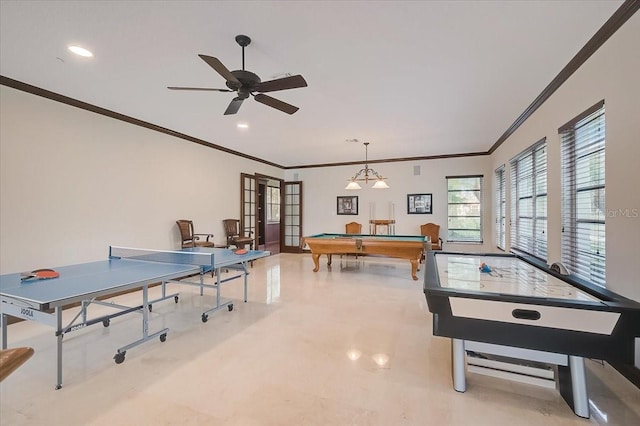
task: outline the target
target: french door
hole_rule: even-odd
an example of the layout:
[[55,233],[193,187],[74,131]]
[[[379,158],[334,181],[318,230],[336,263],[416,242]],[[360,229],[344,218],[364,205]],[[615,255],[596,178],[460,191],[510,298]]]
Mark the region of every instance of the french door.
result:
[[283,215],[281,218],[282,229],[281,248],[281,252],[296,253],[300,253],[302,249],[302,182],[297,181],[293,182],[283,182],[283,197],[281,197]]
[[257,248],[259,235],[257,233],[257,215],[258,211],[257,194],[257,180],[255,176],[243,173],[241,173],[241,213],[240,228],[244,231],[244,235],[251,235],[255,241],[254,247]]
[[[280,252],[297,253],[302,252],[302,182],[298,181],[292,182],[281,182],[280,190],[282,195],[280,198],[281,202],[280,231]],[[258,200],[258,187],[260,175],[253,175],[241,173],[241,221],[240,226],[244,231],[245,236],[251,234],[256,241],[255,245],[257,248],[259,239],[258,218],[259,209]]]

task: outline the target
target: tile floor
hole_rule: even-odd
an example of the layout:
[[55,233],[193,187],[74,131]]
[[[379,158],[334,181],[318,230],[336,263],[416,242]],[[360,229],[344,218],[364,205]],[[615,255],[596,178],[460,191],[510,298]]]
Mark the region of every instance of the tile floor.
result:
[[[179,304],[170,301],[154,304],[150,332],[165,326],[171,328],[166,343],[154,340],[129,351],[123,364],[116,365],[112,358],[116,349],[140,337],[142,317],[138,314],[115,318],[107,329],[98,324],[65,336],[63,389],[54,390],[55,339],[51,328],[26,321],[8,326],[9,347],[32,346],[36,355],[0,384],[0,424],[7,425],[470,425],[582,425],[595,424],[640,425],[640,391],[609,366],[587,360],[592,417],[588,419],[577,418],[556,391],[469,373],[467,393],[453,391],[450,370],[450,340],[432,336],[431,321],[420,282],[411,280],[409,262],[382,258],[334,258],[331,272],[323,263],[318,273],[313,273],[311,255],[278,254],[256,262],[249,278],[249,301],[243,304],[241,279],[224,284],[223,296],[235,299],[235,310],[215,312],[206,324],[200,321],[200,314],[212,301],[211,290],[200,297],[195,287],[172,285],[180,294]],[[117,297],[119,303],[140,301],[138,293]]]

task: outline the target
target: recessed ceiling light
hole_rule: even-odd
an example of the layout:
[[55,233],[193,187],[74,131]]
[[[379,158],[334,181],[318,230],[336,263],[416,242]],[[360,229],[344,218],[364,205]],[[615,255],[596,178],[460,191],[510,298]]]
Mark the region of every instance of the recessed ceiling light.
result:
[[248,129],[249,127],[250,126],[246,123],[238,123],[237,126],[237,128],[242,129]]
[[68,47],[70,51],[80,56],[85,57],[93,57],[93,53],[90,51],[79,46],[72,45]]

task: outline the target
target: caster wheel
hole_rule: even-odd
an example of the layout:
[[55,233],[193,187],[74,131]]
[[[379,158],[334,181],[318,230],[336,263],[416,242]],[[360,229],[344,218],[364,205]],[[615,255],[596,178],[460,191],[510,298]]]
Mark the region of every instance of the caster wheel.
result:
[[174,298],[175,303],[178,303],[179,297],[176,295]]
[[228,311],[232,311],[233,309],[233,304],[229,304],[231,305],[228,305]]
[[109,327],[110,323],[110,319],[107,319],[103,321],[103,326],[105,327]]
[[206,314],[202,314],[202,315],[201,319],[203,323],[206,323],[208,320],[208,315]]
[[152,312],[152,304],[149,304],[148,307],[149,312]]
[[60,385],[56,385],[55,388],[55,390],[58,390],[62,388],[62,386]]
[[116,364],[120,364],[124,362],[126,352],[122,352],[120,353],[116,353],[116,356],[115,354],[114,358]]
[[167,337],[166,333],[164,333],[160,335],[159,338],[161,342],[165,342]]

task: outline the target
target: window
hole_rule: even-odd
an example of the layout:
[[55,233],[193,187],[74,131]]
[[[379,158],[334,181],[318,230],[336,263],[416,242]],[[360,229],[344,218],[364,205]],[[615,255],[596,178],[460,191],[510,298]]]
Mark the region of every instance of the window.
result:
[[280,191],[279,187],[272,187],[267,187],[266,200],[266,206],[267,222],[280,222]]
[[606,286],[605,259],[605,115],[604,102],[600,102],[559,129],[561,140],[562,196],[562,261],[571,273],[598,285]]
[[482,184],[483,176],[447,176],[448,196],[448,229],[447,240],[451,242],[467,242],[482,243]]
[[503,165],[495,170],[495,243],[497,247],[503,250],[505,249],[506,241],[506,199],[505,176],[505,166]]
[[511,160],[511,177],[510,181],[511,193],[511,248],[534,256],[546,261],[547,257],[547,163],[546,138],[544,138]]

